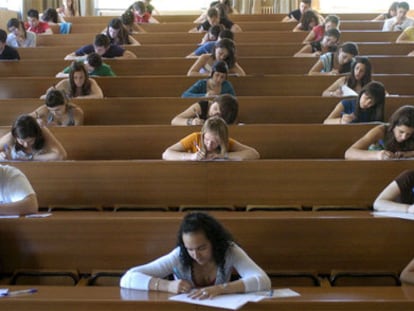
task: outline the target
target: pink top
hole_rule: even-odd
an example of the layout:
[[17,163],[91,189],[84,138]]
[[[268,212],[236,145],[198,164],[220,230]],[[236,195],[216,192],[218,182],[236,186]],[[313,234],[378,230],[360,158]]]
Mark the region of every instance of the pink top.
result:
[[145,12],[144,15],[141,16],[137,14],[135,14],[135,23],[149,23],[150,17],[151,19],[151,14],[149,12]]
[[315,36],[314,41],[318,41],[322,40],[323,36],[324,36],[325,30],[324,25],[318,25],[314,27],[313,27],[312,31],[314,32]]

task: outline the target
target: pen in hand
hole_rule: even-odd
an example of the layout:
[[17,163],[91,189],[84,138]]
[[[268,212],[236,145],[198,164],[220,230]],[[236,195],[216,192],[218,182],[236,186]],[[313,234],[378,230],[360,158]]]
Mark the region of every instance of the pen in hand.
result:
[[175,275],[176,279],[182,279],[180,274],[177,268],[175,266],[173,269],[173,274]]
[[37,289],[31,288],[32,289],[19,290],[7,292],[7,293],[2,296],[12,297],[15,296],[28,294],[32,294],[37,292]]

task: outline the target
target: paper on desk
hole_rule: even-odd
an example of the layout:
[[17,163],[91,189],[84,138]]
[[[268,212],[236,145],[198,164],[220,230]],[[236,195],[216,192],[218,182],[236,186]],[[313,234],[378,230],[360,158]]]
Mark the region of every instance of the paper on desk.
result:
[[352,89],[346,85],[344,83],[341,88],[342,92],[342,96],[345,97],[353,96],[354,97],[358,96],[358,93],[356,92]]
[[187,293],[174,296],[170,297],[169,300],[207,306],[227,309],[236,310],[240,308],[245,304],[249,302],[257,302],[262,300],[267,297],[258,295],[248,294],[229,294],[217,296],[211,299],[206,299],[202,300],[189,298]]
[[410,220],[414,220],[414,214],[409,213],[397,212],[372,212],[373,216],[378,217],[387,217],[400,218]]
[[0,219],[19,218],[19,215],[0,215]]
[[31,214],[24,216],[27,218],[43,218],[48,217],[52,215],[52,213],[34,213],[36,214]]
[[7,295],[9,290],[6,288],[7,289],[0,288],[0,297],[3,296]]
[[282,289],[273,289],[270,291],[263,291],[254,293],[255,295],[264,296],[265,299],[279,298],[283,298],[300,296],[300,294],[288,288],[284,288]]

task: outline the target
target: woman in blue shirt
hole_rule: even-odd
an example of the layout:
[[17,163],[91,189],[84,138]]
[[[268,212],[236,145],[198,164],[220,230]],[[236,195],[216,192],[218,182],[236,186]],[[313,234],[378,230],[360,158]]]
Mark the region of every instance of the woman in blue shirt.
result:
[[213,66],[210,78],[206,79],[199,80],[183,93],[181,97],[185,98],[190,97],[214,97],[223,94],[230,94],[235,96],[235,92],[231,83],[227,80],[228,72],[228,68],[227,64],[223,61],[217,61]]
[[338,103],[334,109],[324,121],[324,124],[346,124],[351,123],[374,122],[384,122],[385,91],[385,89],[382,83],[375,81],[369,83],[362,89],[357,98],[351,99],[345,99]]

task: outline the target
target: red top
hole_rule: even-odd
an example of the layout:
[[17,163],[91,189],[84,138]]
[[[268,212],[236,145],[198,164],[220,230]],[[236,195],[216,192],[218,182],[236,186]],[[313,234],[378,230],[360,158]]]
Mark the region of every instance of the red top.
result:
[[151,14],[149,12],[145,12],[144,15],[140,16],[142,15],[135,14],[135,22],[138,23],[149,23],[150,17],[151,19]]
[[37,26],[35,27],[31,27],[28,22],[24,22],[26,23],[24,25],[26,30],[29,31],[33,32],[37,34],[45,33],[47,29],[51,28],[50,27],[49,24],[45,22],[39,21]]

